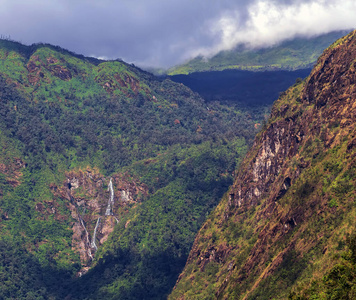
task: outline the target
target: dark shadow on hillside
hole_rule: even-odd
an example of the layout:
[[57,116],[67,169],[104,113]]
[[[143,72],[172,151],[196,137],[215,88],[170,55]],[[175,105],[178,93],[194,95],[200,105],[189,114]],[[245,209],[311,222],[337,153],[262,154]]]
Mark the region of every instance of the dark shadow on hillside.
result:
[[178,75],[170,76],[171,80],[182,83],[201,95],[207,102],[212,101],[231,102],[238,103],[244,106],[248,106],[271,105],[278,97],[280,92],[284,91],[290,86],[294,84],[297,78],[304,78],[309,75],[311,69],[303,69],[294,71],[272,71],[256,72],[236,70],[231,70],[193,73],[188,75]]
[[[168,249],[155,254],[151,253],[139,253],[133,249],[130,250],[118,248],[111,256],[106,256],[105,259],[100,260],[99,264],[86,275],[73,281],[67,292],[66,296],[72,299],[120,299],[124,300],[149,299],[166,299],[174,285],[186,261],[187,256],[177,257]],[[116,286],[114,283],[118,277],[122,277],[121,286]],[[138,263],[142,266],[137,268]],[[129,278],[132,275],[134,279]]]

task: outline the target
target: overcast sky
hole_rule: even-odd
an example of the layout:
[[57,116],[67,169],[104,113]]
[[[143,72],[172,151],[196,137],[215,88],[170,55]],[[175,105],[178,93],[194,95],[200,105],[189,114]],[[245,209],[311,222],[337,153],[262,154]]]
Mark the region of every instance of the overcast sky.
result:
[[76,53],[110,59],[121,58],[128,62],[143,66],[168,67],[182,62],[199,54],[210,56],[222,50],[230,49],[240,43],[253,47],[267,46],[295,36],[311,36],[336,30],[356,28],[356,1],[350,0],[197,0],[0,0],[0,34],[9,36],[14,40],[27,44],[43,42],[61,46]]

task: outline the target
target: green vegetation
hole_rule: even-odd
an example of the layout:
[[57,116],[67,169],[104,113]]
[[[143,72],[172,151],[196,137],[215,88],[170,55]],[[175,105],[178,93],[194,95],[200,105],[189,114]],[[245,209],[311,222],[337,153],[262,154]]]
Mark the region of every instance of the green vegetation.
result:
[[337,264],[321,279],[312,281],[309,288],[303,291],[294,290],[289,295],[288,299],[294,300],[315,299],[354,299],[356,295],[356,237],[354,233],[346,236],[346,243],[343,239],[339,241],[339,250],[345,248],[345,251],[341,253],[338,264]]
[[208,299],[213,294],[216,299],[322,299],[354,299],[356,278],[355,266],[356,190],[356,145],[353,109],[356,96],[349,89],[355,85],[354,70],[356,32],[355,31],[327,49],[319,59],[318,64],[306,80],[298,82],[281,95],[272,108],[271,117],[256,138],[256,142],[241,164],[234,183],[211,214],[200,230],[191,251],[188,262],[169,299]]
[[[169,293],[185,263],[196,232],[232,182],[232,174],[247,150],[256,132],[255,123],[263,121],[263,113],[247,117],[236,107],[232,108],[216,103],[209,105],[209,110],[201,98],[186,87],[168,80],[157,79],[150,74],[119,61],[105,62],[80,56],[60,48],[41,44],[28,47],[9,41],[0,41],[0,234],[0,299],[63,299],[67,296],[73,299],[161,299]],[[80,279],[75,277],[82,266],[79,257],[72,244],[74,218],[69,209],[70,200],[52,187],[64,187],[67,171],[87,167],[99,169],[106,177],[117,173],[128,174],[147,186],[149,193],[141,196],[142,202],[127,207],[109,239],[97,252],[90,271]]]
[[[214,144],[208,142],[183,150],[179,147],[175,148],[171,153],[158,157],[155,163],[138,162],[133,166],[134,172],[141,175],[142,181],[154,189],[151,196],[136,210],[128,214],[98,254],[99,260],[98,264],[84,279],[84,288],[79,294],[92,295],[97,299],[116,299],[118,291],[122,295],[127,295],[136,299],[147,298],[161,299],[163,295],[169,292],[186,260],[195,235],[210,210],[214,207],[221,196],[232,182],[229,172],[235,164],[234,160],[245,152],[245,143],[241,140],[236,140],[232,144],[226,145],[221,144],[213,151]],[[105,284],[105,273],[114,278],[125,277],[119,280]],[[134,271],[128,279],[127,274],[134,267]],[[123,257],[123,252],[130,255]],[[125,224],[130,221],[126,230]],[[118,263],[121,267],[117,268]]]
[[219,71],[229,69],[233,69],[254,71],[277,70],[292,70],[310,68],[314,65],[323,50],[336,40],[347,33],[344,31],[338,31],[316,37],[308,38],[296,38],[292,40],[286,41],[276,46],[254,50],[245,49],[239,46],[236,50],[223,51],[208,59],[201,57],[197,57],[184,64],[172,68],[167,71],[168,75],[187,74],[195,72],[214,71]]
[[[256,186],[250,198],[263,191],[274,191],[275,195],[265,194],[252,205],[241,205],[236,202],[236,184],[227,192],[233,182],[234,174],[264,119],[265,109],[223,105],[217,101],[206,102],[186,87],[167,79],[158,79],[148,73],[121,61],[102,61],[81,56],[51,45],[40,44],[27,47],[15,42],[1,40],[0,48],[0,299],[163,299],[170,293],[185,264],[196,234],[208,217],[195,242],[194,253],[171,297],[183,295],[190,299],[210,299],[216,296],[252,299],[320,296],[323,291],[332,297],[354,296],[354,238],[351,233],[355,225],[354,188],[356,182],[352,125],[349,107],[344,107],[342,117],[333,113],[320,116],[319,107],[334,112],[340,104],[320,105],[307,88],[307,81],[299,81],[279,98],[273,109],[271,118],[257,138],[257,142],[241,166],[240,176],[248,176],[241,191],[252,181]],[[70,197],[63,192],[68,188],[67,173],[84,168],[95,170],[107,177],[126,176],[130,183],[143,185],[148,192],[137,195],[137,202],[122,206],[115,229],[97,251],[87,274],[77,277],[83,265],[73,241],[75,218]],[[269,156],[271,149],[286,149],[299,155],[276,157],[285,164],[276,175],[270,171],[271,185],[261,189],[262,173],[257,181],[252,175],[261,140],[276,133],[283,138],[262,153]],[[283,49],[282,44],[277,52],[257,52],[256,61],[264,55],[266,64],[276,66],[272,58]],[[284,57],[277,68],[299,68]],[[289,42],[296,56],[303,42]],[[84,185],[78,188],[78,199],[89,193]],[[340,85],[336,91],[345,94],[344,85]],[[296,141],[283,148],[284,141]],[[326,85],[323,93],[334,86]],[[98,187],[107,188],[107,182]]]

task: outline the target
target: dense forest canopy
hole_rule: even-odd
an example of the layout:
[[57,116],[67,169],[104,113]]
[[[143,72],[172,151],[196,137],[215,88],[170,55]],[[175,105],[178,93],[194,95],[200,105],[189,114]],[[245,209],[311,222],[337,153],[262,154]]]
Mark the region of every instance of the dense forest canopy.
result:
[[[101,61],[80,56],[60,48],[44,44],[29,46],[2,40],[0,44],[0,182],[0,252],[0,294],[3,299],[62,299],[69,295],[73,299],[160,299],[169,293],[185,263],[196,232],[232,182],[234,171],[247,150],[268,112],[266,107],[248,112],[247,107],[222,105],[219,101],[207,104],[200,96],[181,84],[165,79],[159,79],[133,66],[120,61]],[[99,247],[93,259],[85,260],[84,239],[93,239],[93,232],[101,217],[103,226],[97,242]],[[108,185],[112,177],[116,203],[114,216],[118,223],[110,223],[112,219],[103,215],[109,195]],[[126,195],[127,201],[123,203],[121,195]]]

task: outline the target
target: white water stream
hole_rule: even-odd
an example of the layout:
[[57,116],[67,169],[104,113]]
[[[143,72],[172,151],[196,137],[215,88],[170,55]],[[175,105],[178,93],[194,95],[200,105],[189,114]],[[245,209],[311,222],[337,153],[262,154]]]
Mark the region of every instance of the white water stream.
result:
[[[90,237],[85,225],[85,224],[79,212],[77,205],[76,205],[74,200],[70,193],[70,191],[68,191],[68,195],[73,205],[75,206],[77,215],[80,223],[85,232],[86,242],[87,248],[87,252],[90,259],[93,260],[93,257],[92,250],[97,251],[98,247],[96,244],[96,237],[98,228],[100,224],[101,218],[101,217],[98,218],[94,230],[92,240],[90,243]],[[110,181],[108,186],[108,190],[110,194],[105,214],[105,216],[115,215],[113,214],[114,198],[114,191],[113,187],[112,178],[110,178]],[[114,216],[117,223],[119,223],[118,219]]]
[[114,203],[114,193],[112,181],[112,179],[111,177],[109,184],[108,189],[110,192],[110,198],[109,196],[108,204],[106,210],[105,216],[113,215],[113,211],[112,211]]
[[[87,243],[87,245],[90,245],[90,241],[89,234],[84,224],[83,220],[80,215],[81,214],[78,214],[80,222],[85,231]],[[91,257],[89,258],[93,260],[93,257],[89,246],[88,248],[88,256]]]
[[75,204],[74,200],[69,191],[68,194],[70,198],[72,204],[75,205],[76,213],[78,217],[79,221],[85,232],[86,239],[86,243],[88,247],[88,255],[93,261],[93,258],[90,247],[90,239],[89,234],[87,230],[83,220],[76,205]]
[[93,234],[91,245],[91,247],[95,249],[96,252],[98,248],[96,244],[96,236],[98,225],[99,227],[101,217],[99,217],[96,223],[96,224]]

